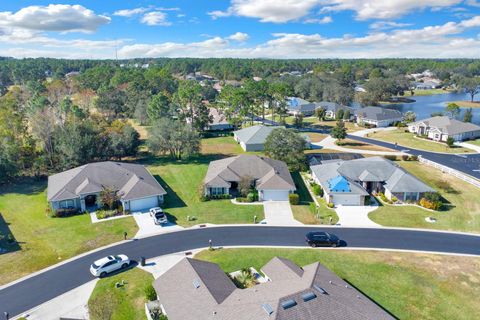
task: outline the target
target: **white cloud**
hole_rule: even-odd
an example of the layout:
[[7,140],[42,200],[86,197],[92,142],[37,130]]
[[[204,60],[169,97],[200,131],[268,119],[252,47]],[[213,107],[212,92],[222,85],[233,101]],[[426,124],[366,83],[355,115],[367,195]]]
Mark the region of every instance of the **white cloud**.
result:
[[228,39],[240,42],[244,42],[249,39],[249,35],[245,33],[240,32],[236,32],[236,33],[229,36]]
[[322,18],[309,18],[304,20],[303,22],[307,24],[327,24],[333,22],[333,21],[332,17],[328,16],[326,16]]
[[141,22],[150,26],[170,26],[171,22],[167,21],[167,14],[161,11],[155,11],[151,12],[145,13],[141,20]]
[[91,33],[96,31],[99,27],[110,22],[110,18],[103,15],[97,15],[92,11],[80,5],[71,5],[51,4],[47,6],[31,6],[23,8],[15,13],[9,12],[0,12],[0,27],[7,27],[37,31],[75,32]]
[[118,10],[113,13],[113,15],[117,16],[126,17],[130,17],[144,13],[150,9],[147,8],[140,7],[138,8],[130,9],[126,9]]
[[427,8],[434,8],[436,9],[448,7],[461,3],[464,0],[281,0],[231,0],[231,4],[226,11],[215,10],[208,13],[213,19],[230,16],[240,16],[260,19],[261,22],[283,23],[300,19],[311,15],[314,9],[320,9],[320,12],[324,13],[350,10],[356,12],[356,18],[360,20],[375,19],[391,19],[399,17],[416,10],[423,10]]
[[379,22],[375,22],[369,25],[370,29],[377,30],[384,30],[396,28],[400,28],[410,26],[413,24],[409,23],[401,23],[390,21],[377,21]]

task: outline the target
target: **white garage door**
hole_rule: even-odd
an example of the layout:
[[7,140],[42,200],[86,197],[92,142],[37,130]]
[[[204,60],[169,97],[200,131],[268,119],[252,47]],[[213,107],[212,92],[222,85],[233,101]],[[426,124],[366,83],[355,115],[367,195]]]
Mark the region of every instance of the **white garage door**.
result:
[[264,190],[263,195],[263,200],[268,201],[270,200],[275,201],[288,201],[288,197],[289,191],[287,190]]
[[157,195],[152,197],[135,200],[130,201],[130,210],[131,212],[140,211],[146,209],[159,206],[158,205],[158,199]]
[[333,194],[333,203],[336,205],[360,205],[360,196],[358,195],[339,195],[335,194],[334,196]]

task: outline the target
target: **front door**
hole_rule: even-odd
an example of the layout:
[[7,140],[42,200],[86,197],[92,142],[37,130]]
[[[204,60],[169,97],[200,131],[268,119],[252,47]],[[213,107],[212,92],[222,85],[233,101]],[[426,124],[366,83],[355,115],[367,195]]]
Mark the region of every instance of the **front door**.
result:
[[89,195],[85,197],[85,204],[87,208],[90,207],[92,207],[96,205],[96,197],[98,196],[94,195]]

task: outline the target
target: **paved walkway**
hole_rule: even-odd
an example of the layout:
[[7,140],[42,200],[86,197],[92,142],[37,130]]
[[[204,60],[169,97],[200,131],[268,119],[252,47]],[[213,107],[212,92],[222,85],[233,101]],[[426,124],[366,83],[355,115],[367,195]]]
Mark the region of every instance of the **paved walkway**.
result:
[[86,283],[55,298],[46,302],[24,314],[25,317],[30,320],[57,320],[61,318],[72,319],[89,319],[88,312],[88,306],[87,308],[88,301],[94,289],[98,279],[96,279]]
[[303,224],[294,219],[292,211],[290,205],[288,201],[264,201],[264,209],[265,219],[268,225],[285,226],[290,226],[301,225]]
[[153,219],[148,212],[134,212],[133,216],[139,228],[138,232],[135,236],[136,238],[140,237],[144,237],[150,235],[165,233],[180,230],[184,228],[173,223],[169,223],[164,225],[156,225],[153,220]]
[[345,152],[352,153],[356,153],[376,155],[389,155],[400,156],[405,154],[403,152],[395,151],[379,151],[360,149],[346,148],[335,144],[336,139],[333,138],[329,136],[319,142],[312,143],[312,145],[322,148],[335,150]]
[[476,145],[466,142],[457,142],[456,145],[473,150],[477,152],[478,153],[480,153],[480,146]]
[[350,135],[355,136],[363,137],[368,134],[375,132],[382,131],[392,131],[397,129],[397,127],[384,127],[380,128],[372,128],[361,130],[354,132],[350,133]]
[[368,214],[378,208],[377,206],[345,206],[339,205],[335,210],[339,218],[338,224],[344,227],[382,227],[368,218]]

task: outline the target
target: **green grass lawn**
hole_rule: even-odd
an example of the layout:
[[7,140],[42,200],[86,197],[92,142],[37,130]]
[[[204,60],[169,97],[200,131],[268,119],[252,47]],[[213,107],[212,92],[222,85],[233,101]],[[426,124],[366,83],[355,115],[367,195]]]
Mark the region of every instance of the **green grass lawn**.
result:
[[480,139],[476,139],[476,140],[465,141],[465,142],[473,145],[480,146]]
[[476,298],[480,293],[480,258],[468,257],[453,257],[440,255],[387,252],[332,250],[302,249],[224,249],[216,251],[201,251],[195,258],[218,263],[225,272],[230,272],[251,266],[258,270],[274,256],[279,256],[287,258],[302,266],[318,261],[360,290],[377,303],[400,319],[476,319],[480,308],[480,300]]
[[471,150],[466,148],[454,146],[455,147],[450,148],[445,144],[436,142],[421,138],[414,137],[414,134],[409,132],[405,132],[406,128],[398,128],[400,129],[385,131],[378,131],[367,135],[368,138],[376,139],[392,143],[397,143],[402,146],[409,148],[413,148],[421,150],[436,152],[449,153],[463,153],[474,152]]
[[410,91],[409,90],[405,91],[405,95],[404,96],[408,97],[423,96],[440,94],[444,94],[451,93],[451,91],[440,89],[429,89],[425,90],[414,90],[414,95],[412,96]]
[[[399,164],[411,173],[438,191],[441,195],[449,204],[445,211],[433,212],[425,210],[421,208],[410,206],[397,206],[385,205],[370,213],[369,217],[374,221],[384,226],[410,227],[449,230],[480,233],[480,190],[474,186],[459,179],[443,173],[437,169],[423,165],[415,161],[398,161]],[[437,223],[429,223],[424,220],[429,216],[436,217]]]
[[335,211],[327,207],[324,199],[317,198],[322,205],[318,208],[318,219],[312,211],[311,206],[314,202],[299,172],[294,172],[292,174],[300,199],[300,203],[297,205],[293,205],[291,206],[294,218],[304,224],[324,224],[329,223],[329,218],[332,217],[332,222],[334,225],[338,221],[338,217]]
[[[151,285],[154,279],[151,274],[138,268],[133,269],[102,279],[98,281],[88,303],[90,310],[97,310],[101,309],[101,311],[90,311],[90,316],[92,320],[102,320],[106,319],[115,320],[143,320],[146,318],[144,304],[146,302],[145,289],[148,285]],[[123,280],[125,281],[125,285],[119,288],[115,288],[115,284]]]
[[134,236],[138,229],[136,223],[132,217],[92,224],[89,215],[82,215],[65,218],[51,218],[46,216],[45,210],[47,206],[46,193],[46,181],[27,180],[16,184],[3,186],[0,189],[0,229],[4,233],[11,232],[19,244],[19,247],[6,245],[5,239],[1,245],[15,251],[0,255],[0,284],[4,284],[41,269],[79,254],[123,239],[123,232],[127,231],[129,235]]

